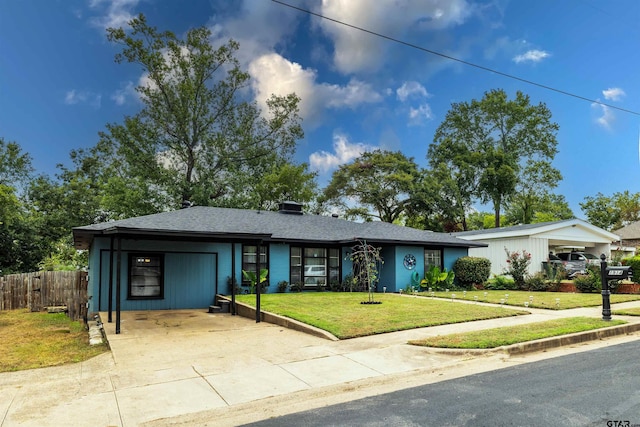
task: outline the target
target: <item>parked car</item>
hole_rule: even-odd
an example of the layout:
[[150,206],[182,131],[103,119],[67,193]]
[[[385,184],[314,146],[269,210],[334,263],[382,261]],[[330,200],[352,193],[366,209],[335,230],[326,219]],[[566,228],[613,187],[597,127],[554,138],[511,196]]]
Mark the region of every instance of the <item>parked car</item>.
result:
[[577,274],[586,274],[587,259],[582,253],[576,252],[570,252],[566,253],[557,253],[556,255],[561,261],[563,266],[569,277],[573,277]]
[[594,265],[599,267],[601,263],[601,261],[599,257],[593,254],[588,253],[584,253],[580,252],[587,260],[587,265]]

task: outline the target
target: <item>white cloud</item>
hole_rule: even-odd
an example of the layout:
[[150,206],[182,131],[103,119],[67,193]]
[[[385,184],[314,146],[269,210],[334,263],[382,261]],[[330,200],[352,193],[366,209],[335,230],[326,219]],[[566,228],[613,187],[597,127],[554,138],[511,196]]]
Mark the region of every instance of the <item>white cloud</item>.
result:
[[[422,0],[336,0],[323,2],[317,11],[327,17],[383,34],[393,36],[403,33],[409,28],[425,31],[443,29],[462,24],[474,9],[464,0],[433,0],[426,2]],[[374,71],[382,64],[386,57],[385,52],[392,46],[383,43],[376,36],[326,20],[321,20],[319,24],[324,33],[334,41],[334,64],[341,73],[352,73],[360,71]]]
[[409,124],[414,125],[418,125],[424,123],[424,121],[431,120],[433,117],[432,110],[428,104],[422,104],[416,109],[410,107],[409,114],[410,119]]
[[611,130],[611,129],[616,117],[612,110],[608,107],[602,104],[592,103],[592,108],[598,109],[600,111],[600,115],[595,119],[596,123],[607,130]]
[[73,89],[66,92],[64,100],[64,103],[68,105],[87,104],[95,108],[99,108],[101,105],[101,94],[93,93],[94,92]]
[[305,69],[298,63],[292,62],[275,53],[260,56],[249,64],[249,72],[252,77],[252,85],[258,104],[265,110],[267,100],[272,94],[279,95],[285,95],[294,92],[301,98],[300,113],[306,123],[312,126],[317,123],[325,108],[356,108],[363,104],[375,103],[382,100],[382,96],[367,83],[353,79],[345,85],[341,85],[316,82],[317,76],[315,70]]
[[92,18],[91,23],[95,26],[104,29],[111,27],[113,28],[126,27],[128,23],[133,17],[131,11],[136,7],[140,0],[90,0],[89,5],[92,9],[96,9],[105,12],[103,16]]
[[527,51],[523,54],[517,55],[512,60],[517,63],[532,62],[537,63],[550,56],[550,53],[542,50],[535,49]]
[[116,90],[111,96],[111,99],[118,105],[122,105],[126,103],[129,98],[138,99],[139,95],[136,91],[133,82],[129,81],[122,85],[121,89]]
[[326,172],[336,168],[343,164],[347,163],[360,156],[364,152],[373,150],[375,147],[362,143],[350,143],[345,135],[337,133],[333,134],[333,145],[334,153],[330,153],[324,150],[311,154],[309,158],[309,162],[312,170]]
[[399,100],[403,102],[412,96],[424,97],[428,97],[429,95],[426,89],[419,83],[415,81],[409,81],[403,83],[403,85],[396,90],[396,94]]
[[602,92],[605,98],[605,99],[613,101],[620,101],[627,94],[620,88],[610,88],[608,89],[602,91]]

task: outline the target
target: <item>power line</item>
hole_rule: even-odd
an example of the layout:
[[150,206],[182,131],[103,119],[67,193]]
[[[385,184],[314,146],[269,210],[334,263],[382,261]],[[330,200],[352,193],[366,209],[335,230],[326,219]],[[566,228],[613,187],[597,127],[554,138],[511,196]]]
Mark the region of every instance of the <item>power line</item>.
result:
[[485,71],[541,88],[585,101],[635,115],[640,116],[640,112],[635,111],[619,107],[559,89],[506,73],[487,67],[463,60],[435,51],[420,46],[351,24],[302,8],[289,4],[279,0],[271,0],[273,2],[310,15],[314,16],[354,29],[403,45],[412,48],[466,65]]

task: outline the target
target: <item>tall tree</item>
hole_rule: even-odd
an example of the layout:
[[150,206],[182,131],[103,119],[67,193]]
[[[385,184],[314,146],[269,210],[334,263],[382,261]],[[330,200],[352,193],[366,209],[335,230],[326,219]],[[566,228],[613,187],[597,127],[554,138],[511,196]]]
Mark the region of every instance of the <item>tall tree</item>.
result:
[[617,192],[610,196],[606,196],[599,192],[594,196],[586,196],[583,202],[579,204],[590,223],[606,230],[615,230],[640,220],[640,193],[631,193],[627,190],[623,192]]
[[[551,162],[557,152],[556,134],[559,128],[557,124],[551,121],[551,111],[543,104],[531,105],[529,97],[520,92],[516,93],[515,99],[509,100],[504,90],[493,90],[486,93],[482,99],[469,102],[454,103],[434,135],[434,141],[430,144],[427,157],[432,168],[442,164],[457,174],[464,174],[465,188],[470,189],[474,198],[484,203],[493,203],[496,227],[500,226],[500,211],[515,193],[526,178],[525,171],[534,164],[552,170]],[[546,181],[540,184],[550,186],[555,185],[555,181],[545,176]]]
[[[542,214],[547,213],[552,214],[560,212],[553,202],[564,203],[569,211],[569,218],[574,217],[565,201],[552,197],[551,191],[562,178],[561,172],[554,168],[550,168],[546,162],[532,161],[527,164],[522,170],[522,176],[517,185],[515,194],[507,201],[505,216],[507,217],[505,223],[509,225],[528,224],[535,222],[536,214]],[[563,212],[558,219],[567,219]],[[545,215],[547,218],[555,215]]]
[[475,179],[467,171],[448,167],[444,164],[440,164],[429,170],[423,170],[413,186],[411,201],[408,213],[407,225],[414,227],[435,231],[454,232],[468,229],[467,218],[467,213],[471,211],[473,198],[472,191]]
[[34,171],[31,156],[27,153],[23,152],[19,144],[15,142],[8,142],[2,137],[0,137],[0,184],[8,186],[16,190],[20,190],[22,186],[28,183]]
[[400,218],[404,214],[410,203],[410,197],[414,183],[419,177],[418,167],[412,158],[408,158],[400,152],[394,152],[377,150],[364,153],[352,163],[342,165],[333,173],[331,181],[324,191],[323,200],[330,204],[344,209],[346,217],[354,218],[358,217],[368,220],[376,218],[382,221],[392,223]]
[[[134,63],[140,66],[144,73],[144,83],[136,88],[144,108],[133,117],[126,117],[123,124],[110,124],[101,136],[102,152],[111,151],[123,162],[127,177],[135,184],[149,183],[157,201],[166,196],[175,207],[184,199],[200,205],[224,204],[224,198],[246,190],[247,181],[239,180],[241,176],[256,172],[254,167],[247,171],[247,165],[258,162],[273,164],[289,160],[295,148],[296,140],[303,136],[298,114],[298,97],[294,94],[281,97],[273,96],[267,101],[268,111],[261,111],[256,104],[243,99],[243,89],[248,85],[249,75],[240,69],[238,60],[234,56],[239,44],[232,40],[215,49],[210,45],[211,32],[204,27],[189,30],[184,39],[179,39],[170,31],[161,32],[148,25],[145,17],[140,15],[129,22],[132,31],[128,32],[121,28],[107,30],[109,40],[122,46],[122,52],[116,55],[116,61]],[[121,189],[132,188],[130,183],[118,179],[114,186]],[[263,170],[270,170],[272,166],[265,166]]]

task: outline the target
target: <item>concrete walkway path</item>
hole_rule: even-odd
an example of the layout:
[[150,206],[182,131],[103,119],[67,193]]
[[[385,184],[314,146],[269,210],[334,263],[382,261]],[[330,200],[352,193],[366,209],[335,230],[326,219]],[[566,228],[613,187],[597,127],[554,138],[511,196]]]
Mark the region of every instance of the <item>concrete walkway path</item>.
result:
[[[340,396],[345,399],[411,386],[475,372],[479,369],[495,369],[505,366],[506,354],[490,355],[448,354],[406,344],[408,340],[444,334],[535,322],[562,317],[584,316],[601,317],[601,307],[558,311],[529,309],[531,315],[432,327],[340,341],[332,341],[271,324],[227,314],[210,314],[202,310],[122,312],[121,334],[115,335],[115,323],[104,323],[111,351],[86,362],[59,367],[0,374],[0,427],[18,426],[135,426],[144,424],[167,425],[178,423],[185,425],[230,425],[333,402]],[[614,307],[640,307],[640,301],[614,305]],[[640,328],[640,318],[624,318]],[[640,335],[634,333],[625,339],[637,339]],[[280,404],[277,411],[271,404]]]

